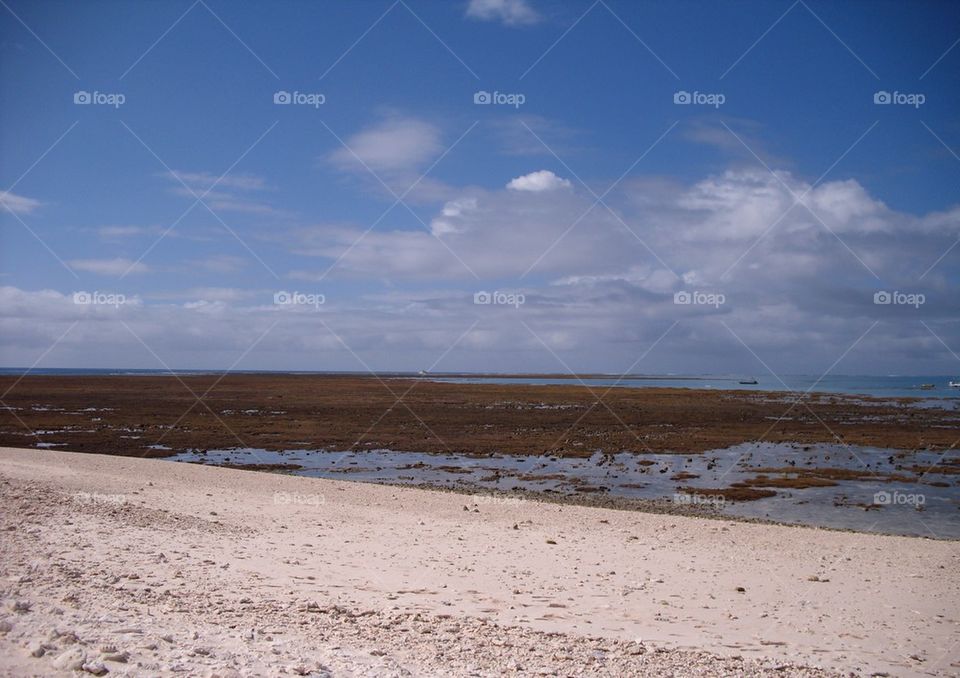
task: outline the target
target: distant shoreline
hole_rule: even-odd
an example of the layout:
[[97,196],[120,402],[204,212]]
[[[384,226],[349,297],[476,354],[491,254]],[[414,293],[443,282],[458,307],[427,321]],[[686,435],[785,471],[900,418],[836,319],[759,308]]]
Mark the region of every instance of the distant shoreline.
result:
[[75,378],[93,379],[112,378],[172,378],[177,379],[230,376],[265,379],[313,379],[326,380],[359,379],[376,382],[398,380],[468,385],[539,386],[579,386],[589,388],[677,389],[711,392],[725,391],[760,394],[766,393],[776,397],[813,394],[824,396],[878,398],[890,401],[910,399],[919,405],[960,409],[960,388],[952,388],[948,385],[960,379],[951,375],[884,376],[812,375],[755,376],[730,374],[714,375],[677,375],[582,373],[534,373],[459,372],[350,371],[188,370],[145,369],[141,370],[50,368],[36,369],[0,368],[0,378],[30,379]]
[[[167,374],[193,374],[294,375],[325,376],[341,377],[348,376],[392,377],[407,378],[419,377],[440,378],[514,379],[578,379],[683,380],[717,380],[734,381],[755,376],[750,374],[725,373],[689,374],[674,374],[582,372],[481,372],[459,371],[450,372],[430,371],[383,370],[278,370],[203,368],[172,368],[168,369],[150,368],[44,368],[24,367],[0,367],[0,376],[19,376],[28,374],[37,376],[54,375],[70,376],[83,375],[135,376],[139,375],[160,376]],[[864,379],[908,379],[920,381],[930,380],[959,379],[957,374],[908,374],[888,375],[866,374],[832,374],[827,377],[811,373],[783,373],[783,378],[807,378],[834,379],[841,378]]]
[[[258,375],[291,375],[349,377],[417,378],[512,379],[611,379],[634,380],[726,380],[733,381],[742,378],[735,375],[659,375],[637,374],[581,373],[507,373],[485,372],[451,372],[383,371],[308,371],[286,370],[242,370],[232,369],[229,374]],[[144,376],[222,374],[224,370],[210,369],[170,369],[62,368],[0,368],[0,375],[11,376],[33,375],[38,376]]]

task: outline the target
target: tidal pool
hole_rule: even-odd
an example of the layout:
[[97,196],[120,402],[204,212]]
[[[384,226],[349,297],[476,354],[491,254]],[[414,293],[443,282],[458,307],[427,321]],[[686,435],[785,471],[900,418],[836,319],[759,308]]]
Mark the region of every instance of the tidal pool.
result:
[[[573,496],[598,496],[708,504],[722,515],[767,519],[785,523],[852,529],[861,531],[960,539],[960,453],[923,451],[911,452],[857,446],[748,443],[699,454],[595,454],[588,458],[569,458],[498,455],[479,457],[376,450],[339,452],[307,449],[279,451],[245,448],[185,452],[169,458],[178,461],[287,472],[296,475],[392,484],[420,484],[487,491],[527,491]],[[717,496],[716,489],[748,487],[775,493],[771,496],[751,501],[730,501]]]

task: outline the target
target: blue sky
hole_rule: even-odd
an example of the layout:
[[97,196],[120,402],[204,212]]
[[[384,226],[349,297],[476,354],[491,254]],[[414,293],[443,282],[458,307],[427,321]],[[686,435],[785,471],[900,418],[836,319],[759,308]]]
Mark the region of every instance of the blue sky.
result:
[[[18,366],[148,367],[282,369],[389,369],[793,373],[960,373],[957,289],[960,167],[960,8],[955,3],[823,2],[652,3],[477,0],[458,2],[5,2],[0,9],[0,240],[0,364]],[[299,93],[320,104],[275,104],[277,92]],[[475,104],[476,92],[499,93],[512,103]],[[75,104],[76,93],[97,93],[105,103]],[[502,292],[476,304],[476,292]]]

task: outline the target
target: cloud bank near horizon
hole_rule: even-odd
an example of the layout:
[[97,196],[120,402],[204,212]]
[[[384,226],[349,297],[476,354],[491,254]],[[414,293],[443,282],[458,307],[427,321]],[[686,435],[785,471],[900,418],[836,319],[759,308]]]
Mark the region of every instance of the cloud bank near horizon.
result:
[[[600,200],[596,192],[550,170],[537,169],[505,181],[500,189],[448,186],[430,221],[410,227],[367,230],[360,223],[293,227],[277,242],[256,242],[265,252],[284,247],[304,265],[284,271],[280,282],[258,287],[202,287],[124,295],[133,261],[122,257],[71,261],[98,293],[125,296],[122,303],[77,303],[73,290],[0,288],[2,348],[7,365],[30,365],[39,348],[56,344],[51,361],[59,365],[227,367],[251,349],[236,367],[272,369],[406,369],[679,372],[818,373],[845,355],[836,372],[942,372],[954,359],[949,348],[958,344],[958,305],[948,268],[937,261],[958,239],[960,206],[919,216],[894,211],[853,179],[826,180],[814,186],[789,172],[733,166],[689,184],[658,177],[628,177]],[[422,164],[419,147],[403,155],[380,149],[380,168],[406,167],[399,156]],[[475,303],[476,292],[521,296],[523,303]],[[876,303],[875,294],[921,295],[920,303]],[[168,280],[178,274],[138,264],[132,272]],[[249,176],[226,187],[259,190],[266,180]],[[380,285],[357,293],[347,282],[377,281]],[[249,256],[232,263],[243,271],[258,268]],[[342,155],[345,173],[356,172]],[[293,300],[276,301],[286,291]]]

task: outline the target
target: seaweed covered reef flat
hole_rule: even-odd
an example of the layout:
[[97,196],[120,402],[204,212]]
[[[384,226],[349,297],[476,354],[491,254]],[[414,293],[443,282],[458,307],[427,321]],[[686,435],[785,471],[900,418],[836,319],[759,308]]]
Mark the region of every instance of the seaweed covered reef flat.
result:
[[444,383],[425,380],[350,376],[251,374],[161,376],[52,376],[0,377],[0,392],[6,392],[0,412],[0,445],[46,447],[120,455],[162,457],[193,450],[245,447],[269,450],[308,449],[350,450],[383,449],[484,456],[495,454],[589,457],[595,453],[697,453],[754,441],[807,444],[834,443],[912,451],[948,450],[957,441],[960,413],[947,409],[917,406],[919,401],[822,394],[799,397],[788,393],[680,389]]

